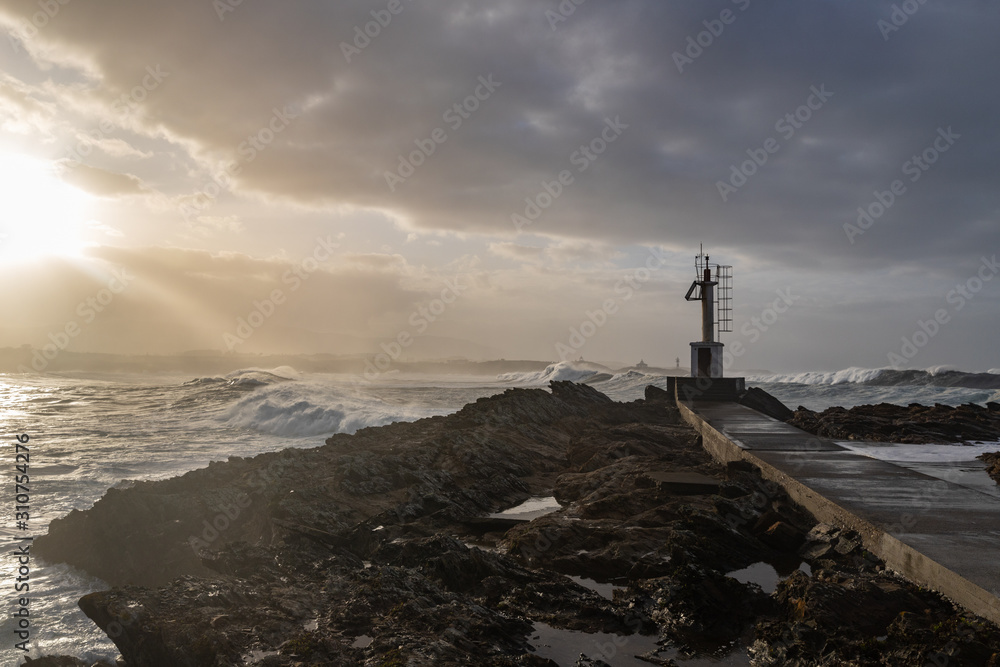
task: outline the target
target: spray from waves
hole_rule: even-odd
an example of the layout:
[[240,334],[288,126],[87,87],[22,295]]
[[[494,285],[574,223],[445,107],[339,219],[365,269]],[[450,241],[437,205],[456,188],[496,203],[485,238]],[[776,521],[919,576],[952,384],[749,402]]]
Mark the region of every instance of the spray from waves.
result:
[[581,382],[591,378],[606,369],[595,365],[576,362],[560,362],[547,366],[543,371],[506,373],[498,375],[498,381],[519,385],[546,385],[552,381],[566,381]]
[[852,384],[887,387],[921,386],[928,387],[948,387],[984,390],[993,390],[1000,389],[1000,374],[963,372],[947,366],[937,366],[922,370],[898,370],[889,368],[871,369],[854,367],[834,372],[810,372],[795,374],[781,374],[769,375],[759,374],[748,376],[747,380],[757,383],[773,383],[796,384],[816,386],[827,385]]
[[425,417],[447,414],[450,410],[436,409],[404,404],[392,404],[372,395],[364,395],[346,387],[339,387],[314,381],[283,382],[260,388],[242,398],[222,412],[220,419],[229,426],[249,429],[263,433],[288,437],[307,437],[340,433],[353,433],[362,428],[383,425],[398,421],[412,421]]

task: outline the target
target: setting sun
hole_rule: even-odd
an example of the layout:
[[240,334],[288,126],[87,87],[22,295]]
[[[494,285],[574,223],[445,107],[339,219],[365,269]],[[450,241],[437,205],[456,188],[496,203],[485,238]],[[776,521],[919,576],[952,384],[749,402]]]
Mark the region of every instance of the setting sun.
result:
[[7,261],[28,260],[47,255],[78,255],[84,245],[83,234],[92,197],[66,183],[58,176],[58,168],[55,163],[18,154],[0,154],[0,204],[2,211],[0,226],[0,257]]

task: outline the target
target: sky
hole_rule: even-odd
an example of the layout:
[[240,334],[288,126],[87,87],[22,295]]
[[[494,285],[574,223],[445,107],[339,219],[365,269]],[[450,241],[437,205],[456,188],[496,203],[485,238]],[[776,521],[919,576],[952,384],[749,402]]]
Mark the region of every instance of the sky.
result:
[[1000,368],[998,173],[1000,98],[993,77],[1000,52],[1000,7],[981,0],[874,1],[458,0],[291,1],[177,0],[167,3],[0,0],[0,313],[0,346],[52,345],[77,351],[165,354],[191,350],[355,354],[394,351],[406,358],[576,359],[686,366],[690,341],[700,339],[699,305],[684,301],[701,243],[713,262],[734,266],[734,332],[723,334],[731,369],[833,370],[855,366]]

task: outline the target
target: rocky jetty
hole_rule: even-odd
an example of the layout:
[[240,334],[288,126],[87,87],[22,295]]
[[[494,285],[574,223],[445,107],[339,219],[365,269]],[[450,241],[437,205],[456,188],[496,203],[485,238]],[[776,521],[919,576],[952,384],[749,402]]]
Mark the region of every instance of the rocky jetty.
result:
[[[54,522],[35,547],[47,560],[68,562],[108,580],[115,588],[85,596],[79,605],[117,644],[128,667],[328,666],[607,666],[640,656],[644,664],[679,665],[689,656],[729,657],[729,665],[997,664],[1000,630],[887,572],[883,564],[861,547],[859,536],[815,521],[748,463],[715,464],[701,448],[699,437],[660,392],[623,405],[582,384],[552,383],[551,391],[516,389],[471,404],[455,414],[334,436],[322,447],[230,460],[177,478],[110,492],[91,509]],[[495,513],[533,497],[554,497],[560,508],[528,522]],[[544,629],[561,637],[573,659],[555,662],[535,634]]]
[[850,409],[835,407],[818,413],[800,406],[789,419],[783,420],[794,426],[819,436],[837,439],[921,444],[1000,440],[1000,404],[988,403],[986,407],[975,404],[967,404],[955,407],[939,404],[928,406],[913,404],[906,407],[882,403],[875,405],[856,406]]

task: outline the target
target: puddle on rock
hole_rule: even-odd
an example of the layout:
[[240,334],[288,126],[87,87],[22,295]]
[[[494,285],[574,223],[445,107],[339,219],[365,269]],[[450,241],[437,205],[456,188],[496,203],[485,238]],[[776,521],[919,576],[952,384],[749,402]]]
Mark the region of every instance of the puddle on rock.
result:
[[529,640],[535,654],[552,660],[562,667],[574,667],[581,653],[594,660],[600,659],[616,667],[649,667],[650,663],[634,657],[658,649],[656,636],[632,635],[628,636],[605,633],[588,633],[554,628],[544,623],[534,623],[534,631]]
[[362,635],[355,638],[354,642],[352,644],[352,648],[356,648],[365,649],[369,647],[373,642],[373,637],[366,635]]
[[770,595],[774,593],[779,583],[790,576],[796,570],[804,572],[807,576],[811,576],[812,572],[811,568],[807,563],[799,561],[796,557],[794,566],[789,567],[789,563],[778,563],[758,562],[740,570],[730,572],[726,575],[742,583],[754,583],[760,586],[765,594]]
[[253,650],[248,654],[242,657],[245,664],[253,665],[262,662],[265,658],[279,655],[279,651],[269,651]]
[[534,623],[534,632],[529,640],[535,654],[553,661],[561,667],[573,667],[582,654],[593,660],[601,660],[615,667],[650,667],[651,662],[635,657],[651,653],[659,660],[672,660],[678,665],[686,667],[749,667],[750,663],[746,647],[740,647],[724,657],[691,656],[672,647],[662,648],[657,645],[657,636],[632,635],[628,636],[606,633],[588,633],[554,628],[544,623]]
[[608,600],[612,600],[614,591],[626,588],[626,586],[621,585],[611,582],[600,582],[593,579],[577,576],[568,576],[571,580],[580,585],[597,593]]
[[561,506],[553,496],[547,497],[533,497],[516,506],[507,509],[501,512],[488,515],[489,518],[510,519],[530,521],[553,512],[561,508]]

